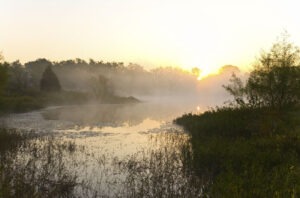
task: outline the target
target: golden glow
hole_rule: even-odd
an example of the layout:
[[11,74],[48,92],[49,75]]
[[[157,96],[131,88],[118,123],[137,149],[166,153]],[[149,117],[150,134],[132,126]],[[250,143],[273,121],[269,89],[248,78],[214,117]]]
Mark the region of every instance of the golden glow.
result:
[[200,80],[201,80],[211,75],[219,73],[218,72],[218,70],[207,70],[206,69],[202,70],[202,71],[199,75],[197,79]]
[[268,0],[263,1],[255,0],[247,0],[243,1],[233,0],[224,1],[220,0],[159,0],[145,1],[129,0],[125,1],[113,0],[108,1],[102,0],[45,0],[41,1],[29,0],[2,0],[0,8],[1,27],[0,48],[6,60],[11,61],[18,59],[22,62],[44,57],[55,61],[59,60],[79,57],[87,60],[91,58],[97,60],[131,62],[137,63],[149,68],[160,66],[179,66],[189,70],[195,66],[201,68],[202,72],[199,79],[217,71],[218,67],[229,64],[245,67],[245,62],[249,65],[261,48],[265,47],[273,42],[277,35],[285,29],[300,42],[298,19],[300,18],[300,14],[297,10],[298,6],[296,1],[288,0],[284,1]]

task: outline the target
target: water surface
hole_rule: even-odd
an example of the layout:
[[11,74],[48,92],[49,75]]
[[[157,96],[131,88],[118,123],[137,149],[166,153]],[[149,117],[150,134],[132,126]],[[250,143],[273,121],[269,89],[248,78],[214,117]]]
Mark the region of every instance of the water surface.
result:
[[[81,188],[76,189],[77,193],[83,195],[84,188],[87,196],[94,196],[97,191],[110,197],[125,194],[119,190],[124,188],[128,182],[128,177],[143,172],[142,176],[137,177],[130,181],[140,180],[144,177],[154,181],[152,176],[159,173],[165,175],[161,170],[150,168],[154,164],[163,162],[168,166],[175,165],[180,168],[174,169],[171,177],[175,187],[179,184],[183,185],[183,177],[179,173],[182,169],[182,162],[177,161],[180,157],[174,157],[173,152],[178,153],[174,145],[178,145],[178,143],[171,143],[174,146],[167,148],[164,152],[169,149],[168,153],[159,152],[160,156],[154,152],[163,147],[167,139],[160,139],[158,144],[154,144],[153,138],[160,134],[184,133],[183,129],[173,124],[171,120],[185,113],[196,112],[201,109],[197,104],[169,102],[168,103],[154,102],[145,102],[134,104],[91,104],[76,106],[69,106],[51,107],[41,110],[27,113],[17,114],[13,114],[1,120],[10,128],[16,128],[25,132],[32,131],[36,133],[48,136],[50,135],[60,140],[67,141],[72,141],[77,148],[82,148],[80,152],[58,155],[59,159],[70,173],[76,176],[77,183],[80,183]],[[161,153],[166,158],[172,155],[167,163],[161,156]],[[132,166],[136,168],[131,172]],[[176,177],[181,179],[172,179]],[[144,180],[139,182],[143,184]]]

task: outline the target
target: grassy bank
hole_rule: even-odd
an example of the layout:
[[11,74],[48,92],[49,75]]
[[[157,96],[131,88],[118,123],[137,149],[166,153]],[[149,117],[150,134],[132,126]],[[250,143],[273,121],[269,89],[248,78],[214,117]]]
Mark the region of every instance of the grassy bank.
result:
[[58,138],[48,135],[40,136],[23,132],[19,132],[13,129],[0,129],[0,198],[13,197],[131,197],[199,197],[202,193],[202,180],[199,180],[189,169],[188,160],[186,160],[190,152],[190,147],[187,141],[188,137],[185,133],[167,132],[149,136],[149,145],[135,153],[122,157],[118,157],[112,152],[103,151],[101,147],[91,147],[88,145],[83,145],[73,139]]
[[210,196],[215,197],[298,197],[300,193],[300,150],[299,109],[288,110],[280,112],[268,109],[261,108],[257,109],[247,108],[220,108],[197,115],[188,114],[176,119],[175,122],[183,127],[190,133],[193,152],[193,168],[197,175],[207,181],[205,193]]
[[90,94],[86,93],[70,91],[61,91],[59,92],[34,92],[17,95],[4,95],[0,96],[0,115],[10,113],[19,113],[26,112],[43,108],[48,106],[59,105],[69,105],[82,104],[90,102],[121,104],[124,103],[132,103],[139,102],[139,100],[133,97],[112,96],[101,99],[97,99]]
[[40,92],[28,93],[20,95],[5,95],[0,97],[0,113],[4,114],[7,113],[19,113],[26,112],[43,108],[47,106],[54,105],[76,104],[80,104],[85,102],[88,101],[88,97],[84,94],[82,93],[74,92],[60,91],[62,92],[52,93],[46,93]]

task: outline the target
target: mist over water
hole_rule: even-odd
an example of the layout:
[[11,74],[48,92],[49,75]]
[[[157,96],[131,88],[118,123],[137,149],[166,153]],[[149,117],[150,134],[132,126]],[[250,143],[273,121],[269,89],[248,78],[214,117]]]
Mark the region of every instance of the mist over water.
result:
[[[212,107],[224,105],[224,102],[230,98],[222,86],[227,84],[233,72],[242,77],[246,75],[241,73],[237,67],[231,66],[224,66],[219,74],[209,76],[201,80],[197,80],[196,76],[171,68],[160,68],[150,72],[146,71],[141,67],[132,65],[121,75],[119,75],[120,69],[114,70],[104,67],[100,67],[93,72],[84,67],[77,65],[77,68],[61,67],[54,67],[64,89],[81,89],[88,91],[89,84],[88,80],[102,72],[101,75],[106,76],[111,87],[114,93],[122,94],[126,96],[133,96],[141,102],[125,104],[103,104],[93,100],[80,104],[48,107],[38,111],[20,114],[12,114],[1,119],[8,127],[22,129],[39,133],[46,133],[55,134],[59,136],[76,137],[117,136],[121,134],[158,132],[161,127],[174,127],[172,121],[183,114],[188,113],[200,113]],[[72,72],[59,72],[63,69]],[[115,138],[118,141],[123,138]],[[33,69],[31,68],[27,63],[27,67]]]
[[[74,198],[91,197],[146,198],[207,197],[297,197],[300,191],[300,48],[294,44],[289,33],[281,27],[293,30],[292,35],[300,31],[296,1],[242,1],[233,0],[229,2],[213,1],[138,1],[134,0],[122,1],[77,1],[63,0],[23,1],[1,0],[0,13],[1,18],[0,53],[0,197],[69,197]],[[273,33],[283,32],[272,45]],[[269,49],[255,53],[260,47]],[[259,57],[252,62],[253,54]]]
[[[124,188],[124,183],[129,174],[125,170],[121,170],[118,163],[126,163],[131,158],[138,163],[145,163],[141,159],[149,157],[151,153],[162,146],[148,142],[151,136],[166,133],[174,133],[183,132],[181,128],[173,124],[172,120],[184,113],[192,112],[197,112],[197,105],[189,101],[181,101],[180,106],[178,101],[174,101],[157,99],[150,101],[149,97],[144,102],[132,104],[92,104],[50,107],[39,111],[19,114],[13,114],[2,120],[8,128],[16,128],[24,132],[33,131],[42,135],[50,135],[65,141],[73,141],[77,148],[84,148],[83,152],[76,152],[76,155],[64,156],[64,163],[66,167],[72,174],[76,174],[78,182],[82,180],[86,182],[90,193],[94,188],[98,192],[104,193],[111,197],[114,197],[114,192]],[[77,189],[77,194],[83,194],[82,190]]]
[[[155,174],[165,174],[165,169],[174,169],[173,173],[169,175],[170,183],[174,188],[173,192],[180,192],[177,187],[185,184],[188,190],[194,186],[188,182],[189,176],[181,174],[184,167],[181,154],[177,151],[182,147],[188,148],[187,142],[188,136],[183,129],[173,123],[174,119],[184,114],[191,113],[199,114],[217,105],[222,106],[229,96],[221,86],[227,83],[233,72],[240,72],[236,67],[224,67],[219,74],[210,76],[198,81],[196,75],[178,69],[170,68],[161,68],[151,71],[147,71],[140,67],[135,66],[125,67],[118,65],[116,69],[108,68],[101,63],[99,68],[87,68],[85,63],[77,64],[77,68],[64,66],[60,64],[52,66],[60,82],[65,95],[68,91],[80,94],[71,96],[64,105],[54,105],[38,110],[25,113],[11,114],[1,118],[1,122],[8,128],[13,128],[24,133],[33,132],[44,137],[52,137],[59,141],[72,141],[68,149],[83,148],[74,155],[67,155],[61,156],[66,168],[70,173],[75,174],[78,182],[85,183],[85,187],[78,185],[89,192],[87,197],[91,196],[90,192],[100,192],[106,194],[110,197],[114,197],[114,193],[124,188],[124,182],[132,176],[136,177],[131,181],[138,182],[131,185],[144,185],[142,179],[153,179],[153,186],[159,178],[154,178]],[[30,82],[38,82],[41,71],[35,70],[31,62],[26,68],[34,74]],[[78,101],[77,96],[84,96],[88,99],[77,104],[71,100]],[[163,166],[159,165],[159,170],[150,166],[156,163],[163,163]],[[82,195],[83,191],[77,186],[75,192]],[[124,102],[129,98],[135,98],[134,102]],[[42,147],[44,143],[42,141],[36,144]],[[153,144],[153,137],[158,137]],[[164,160],[170,156],[169,161]],[[55,96],[49,99],[55,100]]]

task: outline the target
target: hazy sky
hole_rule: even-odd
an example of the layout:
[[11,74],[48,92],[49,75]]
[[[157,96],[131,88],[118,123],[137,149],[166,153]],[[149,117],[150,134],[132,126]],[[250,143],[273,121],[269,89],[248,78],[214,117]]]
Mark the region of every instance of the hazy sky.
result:
[[111,61],[135,62],[148,67],[161,66],[180,66],[185,68],[198,67],[207,72],[213,71],[222,65],[229,64],[240,66],[245,68],[251,64],[262,48],[268,48],[284,30],[287,30],[296,44],[300,44],[300,27],[299,23],[300,15],[299,9],[300,4],[295,0],[164,0],[17,0],[0,0],[0,49],[8,62],[18,59],[22,62],[42,57],[52,60],[59,60],[79,57],[87,60],[91,58],[98,60]]

